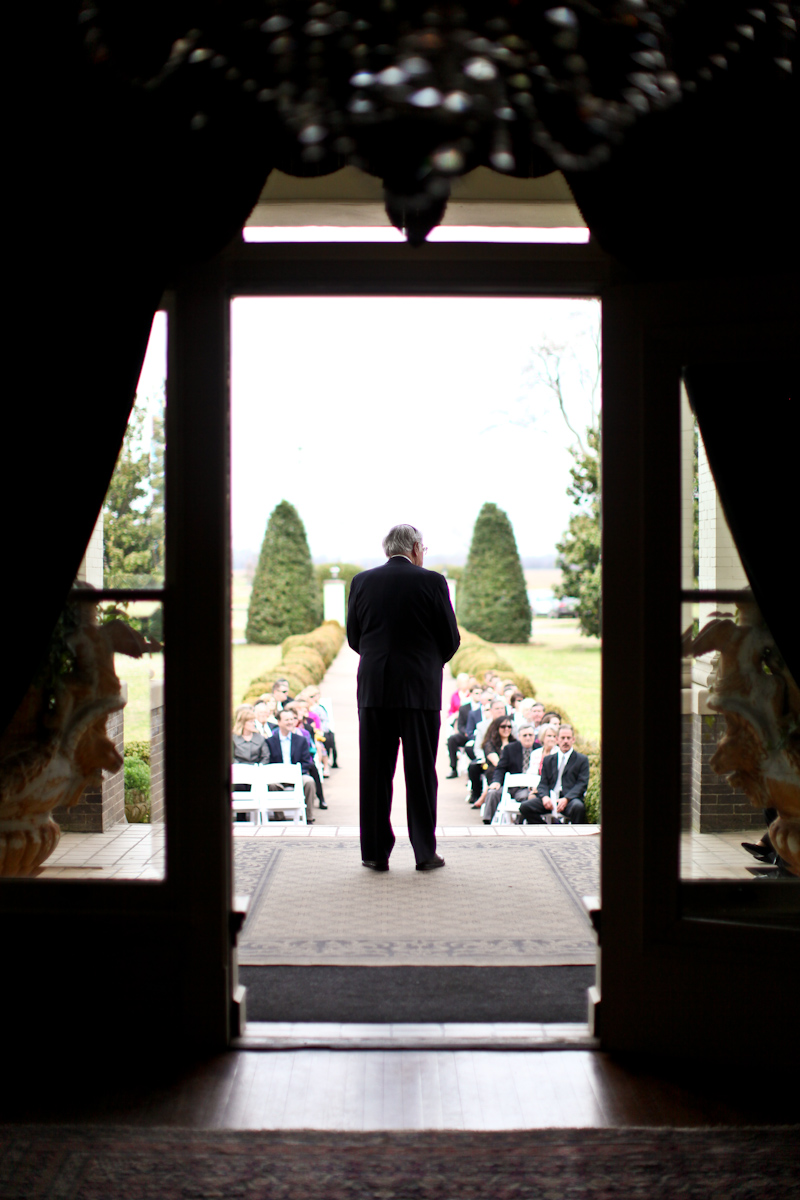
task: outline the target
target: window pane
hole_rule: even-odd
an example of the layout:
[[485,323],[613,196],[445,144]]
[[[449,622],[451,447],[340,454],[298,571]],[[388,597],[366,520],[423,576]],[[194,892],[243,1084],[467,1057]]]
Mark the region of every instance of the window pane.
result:
[[163,619],[161,603],[140,601],[111,603],[82,598],[69,600],[57,624],[46,660],[2,741],[4,831],[0,832],[0,874],[10,878],[35,876],[42,879],[163,879],[165,874]]
[[682,604],[681,623],[682,644],[681,707],[682,718],[681,877],[687,879],[770,881],[795,877],[776,852],[768,830],[779,836],[775,821],[780,815],[786,782],[793,775],[795,792],[800,778],[797,761],[792,765],[792,731],[798,723],[798,692],[779,655],[770,632],[753,599],[742,563],[723,511],[698,428],[684,392],[682,396],[682,574],[684,590],[717,594]]
[[165,566],[165,402],[167,314],[159,311],[155,316],[133,407],[120,453],[102,509],[77,575],[77,581],[89,583],[96,588],[119,589],[157,588],[163,586]]

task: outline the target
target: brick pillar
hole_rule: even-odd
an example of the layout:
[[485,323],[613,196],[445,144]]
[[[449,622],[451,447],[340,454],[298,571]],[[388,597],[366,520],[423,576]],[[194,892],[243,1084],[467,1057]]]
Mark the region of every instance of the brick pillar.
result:
[[[124,800],[124,772],[121,767],[115,774],[103,770],[101,785],[94,787],[87,787],[76,805],[68,809],[54,809],[53,817],[64,832],[103,832],[120,823],[125,823]],[[124,751],[124,707],[108,715],[106,722],[106,733],[122,758]],[[123,681],[121,685],[122,700],[127,704],[127,684]]]
[[151,681],[150,688],[151,727],[150,744],[150,824],[163,823],[165,819],[164,788],[164,688],[163,681]]
[[692,714],[691,811],[691,827],[695,832],[706,833],[765,828],[763,810],[754,807],[744,793],[732,789],[726,779],[716,774],[709,764],[725,729],[725,716],[707,711],[703,714],[696,712]]

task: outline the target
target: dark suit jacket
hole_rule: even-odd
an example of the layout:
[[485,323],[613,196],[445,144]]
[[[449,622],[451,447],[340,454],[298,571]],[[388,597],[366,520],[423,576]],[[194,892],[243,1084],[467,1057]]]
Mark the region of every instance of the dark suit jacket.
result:
[[392,557],[381,567],[359,573],[351,582],[347,621],[348,642],[361,656],[358,674],[358,706],[442,710],[442,666],[452,657],[461,642],[445,578],[441,574],[413,565],[405,557]]
[[465,732],[468,739],[474,738],[476,727],[483,720],[485,715],[482,706],[468,715],[466,723]]
[[473,709],[471,701],[459,707],[457,725],[457,731],[461,733],[466,733],[468,721],[473,712],[482,713],[482,706],[479,705],[477,709]]
[[523,748],[521,742],[514,740],[508,743],[502,752],[497,766],[494,771],[491,782],[502,785],[506,774],[517,774],[522,772],[522,760]]
[[[561,783],[562,798],[583,800],[589,781],[590,770],[588,757],[573,750],[565,768]],[[555,786],[558,773],[558,753],[552,753],[542,760],[542,772],[536,794],[541,799],[549,798],[549,793]]]
[[[293,732],[291,736],[291,763],[301,763],[302,774],[309,775],[314,765],[310,752],[308,739],[304,735]],[[271,763],[280,765],[283,761],[279,732],[277,730],[267,741]]]

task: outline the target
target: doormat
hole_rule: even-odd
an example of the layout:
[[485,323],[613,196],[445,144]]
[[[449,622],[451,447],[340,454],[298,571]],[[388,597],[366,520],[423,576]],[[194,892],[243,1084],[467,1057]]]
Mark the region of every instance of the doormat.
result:
[[599,846],[596,839],[576,839],[542,847],[532,839],[471,838],[447,840],[445,869],[427,873],[417,873],[409,839],[398,839],[388,873],[377,874],[362,867],[357,839],[304,839],[281,845],[270,839],[240,839],[234,847],[235,892],[251,896],[248,916],[238,942],[241,965],[445,966],[509,966],[586,965],[596,962],[596,942],[579,896],[599,892]]
[[797,1128],[708,1128],[542,1129],[505,1132],[290,1133],[121,1127],[11,1126],[0,1134],[0,1192],[6,1200],[200,1200],[215,1198],[259,1200],[445,1200],[539,1200],[569,1197],[585,1200],[709,1200],[709,1196],[733,1200],[789,1200],[798,1186]]

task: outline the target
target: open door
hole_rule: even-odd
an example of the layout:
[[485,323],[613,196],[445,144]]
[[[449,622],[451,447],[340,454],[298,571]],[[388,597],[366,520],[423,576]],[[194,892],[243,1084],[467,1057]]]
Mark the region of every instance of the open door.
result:
[[[756,867],[734,836],[737,826],[753,830],[740,839],[756,842],[766,828],[763,813],[714,772],[714,752],[726,730],[708,674],[715,664],[713,652],[681,657],[681,632],[697,633],[723,609],[740,637],[748,586],[731,541],[726,555],[704,543],[699,572],[692,565],[692,494],[686,495],[687,413],[681,378],[691,367],[788,360],[791,350],[791,300],[779,287],[729,282],[610,287],[603,294],[604,429],[603,836],[600,997],[596,1025],[604,1048],[721,1060],[755,1060],[797,1002],[800,880],[776,872],[754,875],[747,866]],[[728,866],[692,871],[686,842],[726,828],[738,859]],[[728,414],[753,445],[753,470],[767,468],[757,450],[765,397],[753,397],[752,410]],[[789,436],[786,406],[770,401],[771,436]],[[798,1060],[797,1042],[781,1038],[780,1063]],[[712,790],[714,804],[701,805],[703,786]],[[790,521],[790,513],[765,513],[765,519]],[[714,514],[724,539],[724,515],[718,504]]]

